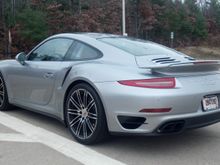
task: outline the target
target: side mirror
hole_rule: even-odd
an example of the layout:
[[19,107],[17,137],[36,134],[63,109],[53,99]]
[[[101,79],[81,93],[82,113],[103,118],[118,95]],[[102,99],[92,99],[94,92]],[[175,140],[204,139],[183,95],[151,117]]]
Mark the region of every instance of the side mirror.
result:
[[22,53],[17,54],[15,60],[16,58],[16,62],[17,60],[21,65],[25,65],[26,55],[24,52],[20,52]]

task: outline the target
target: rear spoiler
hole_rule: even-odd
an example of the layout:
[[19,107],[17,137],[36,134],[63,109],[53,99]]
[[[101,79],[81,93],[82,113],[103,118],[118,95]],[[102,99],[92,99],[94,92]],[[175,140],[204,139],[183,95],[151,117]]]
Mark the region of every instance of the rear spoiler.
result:
[[161,65],[155,65],[144,67],[142,67],[140,68],[151,69],[153,73],[154,72],[166,74],[179,73],[183,73],[208,72],[219,71],[220,67],[220,61],[218,60],[197,60],[193,61],[180,63]]
[[140,67],[140,66],[138,67],[145,69],[153,69],[168,68],[176,67],[191,66],[203,66],[218,65],[220,68],[220,60],[197,60],[193,61],[187,62],[182,62],[181,64],[181,62],[173,64],[169,64],[153,65],[149,65],[144,67]]

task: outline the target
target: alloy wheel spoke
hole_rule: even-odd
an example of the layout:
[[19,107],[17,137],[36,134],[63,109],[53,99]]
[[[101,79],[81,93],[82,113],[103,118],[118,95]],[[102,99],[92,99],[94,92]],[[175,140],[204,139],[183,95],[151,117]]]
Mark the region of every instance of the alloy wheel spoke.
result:
[[97,114],[89,112],[88,113],[88,118],[92,119],[97,120]]
[[88,94],[87,91],[84,91],[83,100],[84,107],[87,107],[87,98]]
[[93,117],[97,117],[97,114],[89,112],[88,111],[88,115]]
[[81,110],[80,106],[75,100],[72,96],[70,99],[70,102],[79,110]]
[[89,119],[87,117],[86,122],[86,123],[91,132],[95,131],[94,130],[94,127],[91,123]]
[[97,120],[97,117],[89,116],[87,117],[94,120]]
[[80,112],[80,110],[76,109],[70,109],[69,107],[68,112]]
[[93,100],[91,100],[87,107],[87,111],[89,112],[91,108],[95,105],[95,101]]
[[76,92],[77,97],[80,107],[80,108],[84,108],[84,105],[82,101],[81,94],[80,96],[80,91],[78,89]]
[[4,95],[4,92],[2,91],[0,91],[0,95],[4,96],[2,95]]
[[80,116],[80,113],[72,112],[68,112],[68,114]]
[[78,116],[77,117],[73,119],[70,123],[70,127],[72,127],[78,122],[82,119],[80,118],[82,117]]
[[76,131],[76,135],[79,136],[83,123],[82,118],[81,119],[78,124]]
[[86,138],[87,136],[87,129],[86,126],[87,128],[86,124],[85,119],[83,122],[83,137]]
[[0,84],[0,89],[4,88],[3,87],[3,83]]

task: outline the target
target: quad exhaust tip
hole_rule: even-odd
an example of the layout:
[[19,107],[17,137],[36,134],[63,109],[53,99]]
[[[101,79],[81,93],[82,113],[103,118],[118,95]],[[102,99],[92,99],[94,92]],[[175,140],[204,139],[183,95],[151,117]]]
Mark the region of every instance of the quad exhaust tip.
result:
[[184,127],[185,123],[185,121],[183,120],[179,121],[174,121],[168,122],[164,124],[157,129],[157,133],[162,134],[177,133],[182,131]]

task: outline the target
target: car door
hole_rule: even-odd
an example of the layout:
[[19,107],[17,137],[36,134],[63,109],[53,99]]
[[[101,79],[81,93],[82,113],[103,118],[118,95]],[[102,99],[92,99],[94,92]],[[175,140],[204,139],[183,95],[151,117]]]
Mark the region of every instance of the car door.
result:
[[17,102],[23,102],[35,104],[40,105],[47,105],[51,98],[54,90],[54,86],[55,82],[58,77],[59,73],[64,69],[61,64],[66,54],[73,43],[73,40],[65,38],[54,38],[56,39],[51,39],[45,42],[29,53],[26,62],[25,60],[25,65],[16,64],[10,72],[8,78],[10,82],[12,88],[13,98]]

